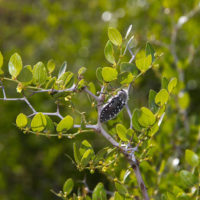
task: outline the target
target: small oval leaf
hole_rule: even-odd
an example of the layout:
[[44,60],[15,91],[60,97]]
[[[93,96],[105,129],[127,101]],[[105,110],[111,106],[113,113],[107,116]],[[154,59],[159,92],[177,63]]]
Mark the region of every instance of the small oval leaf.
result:
[[17,116],[16,121],[16,123],[17,127],[22,128],[26,126],[28,122],[27,116],[22,113],[21,113]]
[[152,125],[154,124],[156,119],[154,115],[148,108],[144,107],[142,107],[141,110],[141,114],[138,120],[141,126],[145,127],[146,128],[147,128]]
[[64,130],[68,130],[72,128],[74,123],[74,122],[73,118],[69,115],[66,116],[66,117],[61,120],[58,124],[56,129],[58,133],[59,132],[62,132]]
[[108,42],[106,44],[104,51],[105,57],[109,63],[110,62],[112,64],[116,63],[115,62],[114,52],[112,44],[110,40],[108,40]]
[[44,84],[47,79],[47,72],[46,68],[42,62],[38,62],[35,66],[34,64],[33,71],[33,83],[36,85],[40,85]]
[[110,27],[108,30],[108,35],[109,39],[114,45],[119,46],[122,44],[122,38],[121,34],[116,28]]
[[37,113],[33,118],[31,122],[31,127],[33,131],[38,132],[43,131],[45,128],[47,124],[47,121],[45,116],[41,113]]
[[22,69],[22,60],[19,54],[18,53],[14,53],[11,57],[8,64],[9,70],[9,72],[12,77],[12,78],[16,78],[18,76]]
[[105,82],[110,82],[116,79],[117,79],[118,72],[117,71],[117,70],[111,67],[104,67],[102,70],[102,76]]
[[162,106],[167,103],[169,96],[169,95],[166,89],[162,89],[156,94],[155,99],[155,103],[160,106]]
[[74,185],[74,183],[72,179],[70,178],[66,180],[63,186],[63,193],[67,195],[69,195],[73,189]]

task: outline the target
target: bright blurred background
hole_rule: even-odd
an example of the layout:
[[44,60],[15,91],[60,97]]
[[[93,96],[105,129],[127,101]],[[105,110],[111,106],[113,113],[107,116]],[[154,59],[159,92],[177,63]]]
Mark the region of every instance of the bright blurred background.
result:
[[[33,66],[40,60],[46,64],[49,59],[54,59],[58,69],[65,60],[68,62],[68,68],[75,73],[82,65],[88,68],[86,75],[88,79],[97,85],[95,73],[97,67],[108,65],[104,57],[104,47],[107,41],[107,26],[117,27],[124,36],[128,27],[132,23],[135,40],[135,49],[144,48],[147,41],[152,43],[156,51],[165,53],[160,62],[160,72],[169,77],[178,75],[175,68],[173,58],[169,50],[162,46],[162,42],[169,46],[173,27],[179,17],[189,12],[200,3],[196,0],[160,0],[95,0],[91,1],[83,0],[62,0],[58,1],[52,0],[0,0],[0,49],[4,57],[4,68],[6,68],[10,57],[15,51],[21,55],[24,65],[29,64]],[[102,174],[91,175],[87,172],[78,172],[65,154],[73,157],[72,144],[75,140],[48,138],[21,133],[14,125],[15,119],[19,112],[27,112],[28,108],[19,102],[4,102],[0,101],[0,199],[5,200],[32,199],[57,199],[49,190],[60,190],[66,178],[73,177],[77,182],[83,179],[86,173],[89,186],[93,188],[98,181],[109,182]],[[176,105],[172,104],[161,130],[162,135],[157,135],[155,141],[160,155],[155,155],[155,162],[160,163],[161,159],[172,160],[176,158],[181,159],[185,148],[191,148],[198,152],[200,151],[197,138],[199,126],[200,96],[200,70],[199,66],[200,62],[200,28],[199,24],[200,14],[196,14],[189,22],[184,24],[178,33],[176,49],[180,58],[180,64],[185,74],[184,87],[188,95],[186,108],[188,112],[191,128],[190,134],[186,134],[180,117],[179,117]],[[160,87],[159,75],[150,70],[141,81],[137,84],[132,92],[134,105],[139,106],[147,104],[148,92],[150,88],[158,91]],[[103,138],[93,133],[86,133],[75,141],[85,138],[92,143],[96,150],[109,144]],[[54,109],[52,102],[48,101],[46,95],[33,97],[33,104],[39,111]],[[16,91],[9,90],[8,93],[11,97],[16,95]],[[190,62],[186,65],[188,55],[192,56]],[[168,174],[173,173],[174,169],[169,167]],[[178,125],[176,120],[181,121]]]

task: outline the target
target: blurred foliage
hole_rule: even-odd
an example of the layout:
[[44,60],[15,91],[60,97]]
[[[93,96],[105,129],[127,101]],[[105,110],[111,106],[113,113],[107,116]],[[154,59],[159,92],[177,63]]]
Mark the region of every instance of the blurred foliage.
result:
[[[179,59],[177,67],[171,52],[166,46],[171,45],[171,35],[174,29],[174,24],[183,16],[199,5],[199,0],[182,1],[178,0],[171,1],[167,0],[115,0],[88,1],[82,0],[66,1],[62,0],[58,1],[48,0],[35,1],[9,0],[0,0],[0,49],[4,58],[3,68],[7,70],[7,64],[12,54],[18,52],[22,57],[23,65],[35,66],[38,61],[42,61],[46,65],[51,58],[55,61],[55,71],[57,71],[66,59],[68,71],[77,72],[79,68],[85,66],[87,70],[84,75],[88,81],[92,81],[99,90],[96,78],[96,68],[109,66],[107,60],[112,63],[113,59],[104,57],[104,48],[107,41],[107,30],[108,26],[118,27],[124,37],[128,26],[133,23],[134,40],[133,47],[136,53],[138,49],[144,49],[146,41],[150,41],[156,51],[164,54],[159,61],[159,68],[147,72],[144,78],[139,79],[135,84],[130,95],[132,100],[130,104],[131,110],[148,104],[149,89],[159,92],[161,77],[170,78],[174,76],[179,79],[177,88],[169,102],[165,118],[160,130],[153,138],[151,151],[149,151],[149,160],[141,162],[141,170],[150,195],[154,199],[191,199],[198,194],[194,186],[200,183],[194,178],[199,176],[199,163],[196,158],[200,155],[200,125],[199,113],[200,109],[199,101],[200,83],[199,79],[200,73],[199,67],[200,59],[199,51],[200,31],[199,21],[200,16],[199,12],[178,30],[176,49]],[[72,142],[80,143],[86,138],[94,148],[95,152],[110,144],[102,137],[93,133],[84,133],[71,140],[64,138],[60,139],[40,137],[33,135],[22,134],[13,124],[19,112],[24,113],[28,112],[28,107],[21,102],[0,102],[0,188],[0,198],[4,200],[11,199],[53,199],[57,198],[50,191],[51,187],[56,191],[63,190],[71,187],[72,183],[65,187],[66,180],[71,177],[75,183],[74,191],[83,186],[81,182],[86,175],[89,188],[97,192],[104,187],[111,192],[115,190],[112,182],[98,171],[91,175],[88,171],[78,172],[67,155],[73,156]],[[77,110],[83,112],[87,110],[86,116],[90,119],[91,123],[95,122],[96,113],[92,107],[93,102],[90,98],[91,105],[87,104],[87,95],[81,93],[72,98]],[[50,112],[56,109],[47,95],[37,95],[33,97],[31,102],[38,111]],[[116,171],[117,176],[122,180],[125,172],[120,170],[124,167],[124,159],[119,156]],[[6,88],[9,96],[16,96],[16,89],[11,90],[13,83],[7,83]],[[74,115],[68,104],[62,107],[63,113]],[[179,78],[179,68],[183,71],[185,77],[182,83]],[[114,196],[119,196],[122,189],[116,184],[119,189]],[[133,179],[132,187],[136,186],[134,177],[130,177]],[[165,80],[162,80],[162,88],[165,89]],[[112,120],[107,124],[112,128]],[[96,186],[101,181],[105,186],[100,185]],[[134,188],[134,192],[136,196],[138,190]],[[187,117],[183,116],[186,110]],[[9,75],[6,70],[4,75]],[[77,124],[81,119],[76,119]],[[124,124],[127,128],[128,121]],[[137,55],[138,59],[143,55]]]

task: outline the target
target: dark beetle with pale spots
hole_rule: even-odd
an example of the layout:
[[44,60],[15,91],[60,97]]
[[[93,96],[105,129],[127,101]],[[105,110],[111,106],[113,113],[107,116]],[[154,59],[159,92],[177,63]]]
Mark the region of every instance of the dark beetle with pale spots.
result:
[[116,117],[118,114],[123,108],[126,104],[128,99],[128,95],[126,90],[122,89],[117,94],[117,95],[109,99],[107,103],[102,107],[100,115],[100,122],[102,123],[112,119]]

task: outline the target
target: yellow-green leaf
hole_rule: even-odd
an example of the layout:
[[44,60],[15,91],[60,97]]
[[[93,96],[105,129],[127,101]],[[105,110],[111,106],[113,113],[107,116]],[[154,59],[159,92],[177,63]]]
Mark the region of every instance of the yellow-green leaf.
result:
[[14,53],[11,57],[9,61],[8,66],[9,72],[12,77],[12,78],[16,78],[18,76],[22,69],[22,60],[19,54],[18,53]]
[[121,124],[117,124],[116,129],[117,134],[122,141],[129,141],[130,138],[127,138],[126,135],[127,130],[126,127]]
[[74,183],[72,179],[70,178],[66,180],[63,186],[63,193],[67,195],[69,195],[73,189],[74,185]]
[[142,107],[141,110],[141,114],[138,120],[141,126],[145,127],[146,128],[154,124],[156,119],[154,115],[148,108],[144,107]]
[[160,106],[164,105],[168,100],[169,96],[169,95],[166,89],[162,89],[156,94],[155,99],[155,103]]
[[61,120],[57,126],[56,130],[58,131],[56,132],[62,132],[64,130],[68,130],[72,128],[74,123],[74,122],[73,118],[69,115],[66,116],[66,117]]
[[41,113],[37,113],[33,118],[31,122],[31,127],[33,131],[38,132],[43,131],[45,128],[47,124],[47,121],[45,116]]
[[40,85],[44,84],[47,79],[47,72],[46,68],[42,62],[38,62],[35,66],[34,64],[33,71],[33,81],[35,85]]
[[117,70],[111,67],[104,67],[102,70],[102,75],[105,82],[110,82],[116,79],[117,79],[118,72],[117,71]]
[[109,42],[107,42],[105,47],[104,50],[105,57],[109,63],[110,62],[112,64],[116,63],[115,62],[114,52],[112,44],[110,40],[107,41]]
[[0,70],[3,65],[3,56],[1,52],[0,50]]
[[193,167],[195,167],[199,165],[199,158],[197,154],[192,151],[188,149],[185,151],[185,158],[186,162],[192,166]]
[[116,28],[110,27],[108,30],[108,35],[109,39],[114,45],[119,46],[122,44],[122,38],[121,34]]
[[170,94],[175,87],[176,87],[177,83],[177,78],[173,77],[170,81],[168,85],[168,90]]
[[47,68],[50,74],[54,71],[55,67],[55,63],[53,59],[50,59],[47,64]]
[[151,67],[152,59],[151,55],[148,55],[148,56],[136,59],[136,65],[139,70],[144,73],[146,71]]
[[98,183],[95,188],[92,194],[92,200],[107,200],[107,197],[106,192],[104,188],[104,185],[102,183]]
[[16,123],[17,127],[22,128],[26,126],[28,122],[27,116],[22,113],[21,113],[17,116],[16,121]]

